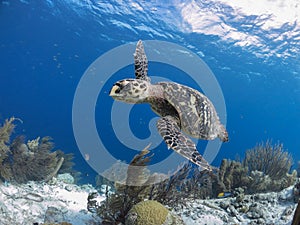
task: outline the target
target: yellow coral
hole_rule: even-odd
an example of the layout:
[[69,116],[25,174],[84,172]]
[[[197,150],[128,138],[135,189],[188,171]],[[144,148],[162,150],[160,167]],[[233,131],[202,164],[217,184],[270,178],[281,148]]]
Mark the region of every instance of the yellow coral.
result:
[[164,224],[167,218],[169,211],[163,205],[156,201],[149,200],[147,201],[141,202],[132,207],[132,208],[129,212],[126,221],[125,225],[159,225]]

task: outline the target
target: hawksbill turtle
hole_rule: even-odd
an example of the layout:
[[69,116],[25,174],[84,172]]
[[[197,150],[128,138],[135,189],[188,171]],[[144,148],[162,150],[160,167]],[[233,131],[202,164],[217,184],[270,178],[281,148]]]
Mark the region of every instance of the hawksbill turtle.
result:
[[157,127],[158,131],[163,138],[168,147],[172,149],[195,164],[202,167],[203,169],[211,171],[212,167],[209,164],[200,154],[197,150],[195,145],[191,139],[184,134],[186,134],[199,139],[210,140],[214,139],[218,137],[224,142],[228,141],[228,134],[224,126],[221,124],[215,108],[212,103],[205,95],[190,87],[174,82],[160,82],[152,85],[148,76],[148,61],[144,49],[142,41],[138,41],[134,55],[135,79],[124,79],[116,82],[111,89],[109,94],[113,99],[124,102],[133,104],[142,103],[149,103],[153,111],[161,117],[157,122]]

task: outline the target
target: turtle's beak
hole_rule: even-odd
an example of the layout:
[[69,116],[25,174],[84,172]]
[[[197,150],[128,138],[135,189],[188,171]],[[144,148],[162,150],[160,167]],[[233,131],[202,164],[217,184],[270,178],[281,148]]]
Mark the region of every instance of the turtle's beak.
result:
[[117,93],[120,88],[119,86],[115,85],[111,88],[109,95],[109,96],[113,97],[117,95]]

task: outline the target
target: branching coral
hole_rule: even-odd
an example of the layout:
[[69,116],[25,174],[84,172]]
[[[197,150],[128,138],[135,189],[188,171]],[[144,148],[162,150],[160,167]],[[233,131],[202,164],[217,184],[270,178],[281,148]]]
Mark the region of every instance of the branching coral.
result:
[[[271,191],[278,191],[293,184],[296,178],[296,172],[288,173],[292,160],[288,153],[283,150],[282,145],[277,145],[273,146],[268,141],[266,145],[260,144],[252,150],[248,150],[246,157],[242,163],[232,160],[223,160],[219,169],[211,171],[201,171],[190,164],[186,164],[182,166],[173,174],[168,176],[161,174],[150,174],[146,166],[151,159],[149,153],[148,146],[138,155],[134,157],[127,169],[127,173],[122,173],[120,177],[117,171],[124,171],[124,164],[121,170],[116,166],[113,167],[113,171],[117,172],[117,176],[124,181],[115,184],[115,193],[107,195],[105,200],[97,209],[98,214],[103,218],[103,224],[115,224],[124,223],[126,216],[131,208],[136,204],[145,200],[153,200],[173,208],[180,204],[184,204],[188,198],[205,198],[216,197],[219,192],[234,192],[234,190],[242,190],[243,194],[252,193]],[[261,165],[267,162],[264,160],[268,160],[269,165]]]
[[294,170],[290,175],[289,173],[292,163],[292,158],[288,152],[284,151],[282,144],[273,145],[268,140],[265,144],[261,143],[252,149],[248,150],[244,159],[241,164],[240,162],[223,159],[219,172],[217,189],[221,192],[224,191],[232,191],[236,188],[243,187],[246,193],[250,194],[253,193],[271,191],[279,191],[293,184],[295,181],[297,173]]
[[74,155],[73,153],[69,153],[67,154],[60,150],[56,150],[56,157],[60,159],[64,159],[62,164],[57,173],[60,174],[68,173],[71,174],[74,179],[74,182],[77,183],[81,178],[81,173],[78,171],[74,170],[74,168],[73,168],[75,164],[73,161],[74,159]]
[[0,126],[0,142],[1,148],[4,144],[5,145],[9,144],[10,137],[15,127],[15,124],[12,123],[16,120],[22,121],[21,120],[14,117],[9,118],[11,119],[6,119],[4,124],[1,128]]
[[248,183],[250,178],[247,176],[248,170],[247,168],[243,167],[241,163],[236,161],[232,160],[223,159],[221,164],[217,178],[217,181],[214,186],[215,193],[217,194],[221,192],[226,192],[231,191],[236,188],[239,187],[247,186]]
[[268,175],[273,179],[279,179],[287,174],[290,170],[293,161],[291,156],[288,152],[284,150],[283,145],[284,144],[278,143],[272,146],[272,142],[268,140],[265,144],[261,143],[256,146],[252,149],[246,151],[245,159],[243,161],[243,165],[248,168],[248,172],[250,173],[257,170],[262,172],[266,175]]
[[0,126],[0,178],[5,180],[9,180],[12,176],[12,172],[11,170],[9,161],[10,149],[9,145],[10,137],[15,127],[15,124],[13,124],[14,120],[20,120],[13,117],[9,119],[4,120],[6,121],[5,122],[1,128]]
[[184,197],[182,196],[187,194],[187,192],[181,192],[181,188],[182,190],[190,187],[189,186],[188,184],[184,182],[189,174],[191,168],[191,164],[185,164],[179,169],[173,175],[162,181],[151,185],[150,193],[148,198],[151,200],[156,200],[163,204],[171,206],[177,205]]
[[[0,129],[0,178],[3,180],[22,183],[32,180],[33,181],[44,181],[46,182],[56,175],[61,168],[67,169],[71,166],[70,156],[66,162],[64,159],[64,153],[52,150],[54,146],[50,137],[45,137],[41,139],[39,137],[31,141],[25,143],[25,139],[23,136],[19,136],[13,140],[12,144],[10,144],[10,137],[15,127],[16,126],[12,123],[17,119],[13,117],[5,121],[4,125]],[[69,164],[64,165],[64,161]]]
[[[100,206],[97,210],[97,213],[100,214],[103,219],[102,224],[112,224],[125,223],[125,218],[132,206],[144,199],[146,191],[148,187],[143,185],[139,186],[131,186],[126,184],[132,184],[135,182],[139,182],[139,185],[146,178],[144,177],[146,168],[145,167],[147,162],[149,162],[151,156],[146,156],[149,152],[148,147],[148,146],[136,156],[134,158],[131,162],[128,168],[127,173],[127,178],[121,183],[115,183],[116,194],[107,195],[105,200]],[[141,181],[137,181],[139,177]]]
[[107,195],[105,201],[98,207],[97,211],[103,220],[103,224],[115,224],[124,223],[126,216],[131,208],[136,204],[145,200],[146,199],[153,200],[172,207],[184,202],[184,199],[190,197],[195,197],[203,196],[211,193],[211,186],[207,184],[210,176],[205,173],[198,170],[198,168],[193,169],[192,164],[185,164],[172,175],[168,176],[161,174],[153,173],[155,174],[150,174],[146,166],[152,157],[149,154],[148,145],[144,150],[134,157],[127,169],[127,175],[123,182],[119,183],[115,183],[115,193]]
[[11,164],[14,180],[19,183],[24,183],[31,180],[36,181],[49,181],[52,177],[56,175],[62,164],[64,159],[63,157],[59,159],[56,155],[56,152],[51,152],[53,149],[53,144],[48,136],[41,139],[36,148],[30,150],[24,142],[24,138],[20,136],[16,138],[13,142],[11,146],[12,158],[13,163]]

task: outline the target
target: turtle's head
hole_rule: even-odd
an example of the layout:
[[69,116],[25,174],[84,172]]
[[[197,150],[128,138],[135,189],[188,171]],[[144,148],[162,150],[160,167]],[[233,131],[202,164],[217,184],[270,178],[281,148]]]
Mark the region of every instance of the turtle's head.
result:
[[116,100],[121,101],[128,103],[140,103],[145,102],[148,96],[149,88],[149,84],[147,81],[136,79],[124,79],[126,80],[121,80],[115,83],[111,89],[111,90],[109,95]]

